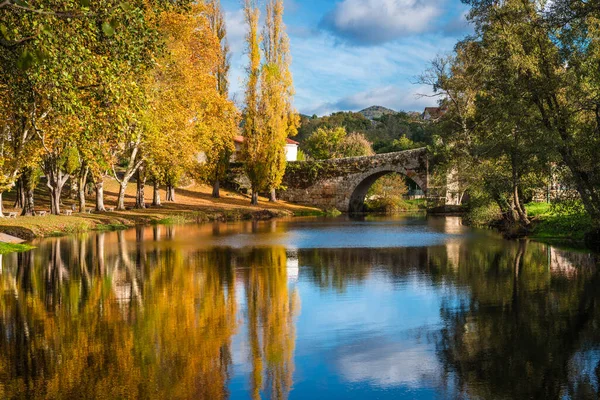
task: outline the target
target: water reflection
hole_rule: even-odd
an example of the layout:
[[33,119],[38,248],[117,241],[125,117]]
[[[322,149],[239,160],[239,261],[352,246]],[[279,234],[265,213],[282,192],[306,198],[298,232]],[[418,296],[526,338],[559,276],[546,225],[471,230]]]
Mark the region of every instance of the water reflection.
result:
[[[281,399],[294,398],[506,398],[585,399],[598,397],[600,372],[600,317],[597,304],[600,280],[594,256],[527,242],[511,242],[470,233],[455,218],[446,220],[295,222],[270,221],[265,223],[212,224],[195,227],[154,227],[43,240],[33,252],[9,255],[0,260],[0,398],[60,399],[65,398]],[[356,239],[360,232],[379,233],[398,246],[334,247],[345,238]],[[327,235],[340,237],[322,242]]]

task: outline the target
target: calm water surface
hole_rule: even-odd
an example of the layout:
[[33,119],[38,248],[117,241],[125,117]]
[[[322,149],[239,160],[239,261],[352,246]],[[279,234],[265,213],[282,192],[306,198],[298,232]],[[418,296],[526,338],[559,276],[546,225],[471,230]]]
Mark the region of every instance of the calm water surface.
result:
[[409,217],[358,221],[343,219],[278,221],[169,227],[161,226],[44,240],[32,252],[3,256],[0,266],[0,398],[12,399],[360,399],[598,399],[600,370],[600,293],[600,276],[595,255],[559,249],[533,242],[504,241],[496,236],[463,228],[458,218],[434,219]]

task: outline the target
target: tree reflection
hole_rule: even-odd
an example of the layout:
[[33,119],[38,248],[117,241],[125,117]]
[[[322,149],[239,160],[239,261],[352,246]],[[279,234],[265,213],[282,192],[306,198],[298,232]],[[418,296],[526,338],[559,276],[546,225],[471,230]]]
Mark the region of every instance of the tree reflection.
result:
[[[456,377],[458,390],[470,398],[533,398],[558,399],[566,395],[564,388],[569,385],[583,391],[583,386],[571,384],[580,378],[572,367],[574,355],[581,346],[588,329],[594,330],[599,319],[595,307],[598,296],[599,274],[593,269],[572,267],[578,272],[568,275],[557,273],[548,247],[521,242],[490,253],[488,249],[469,248],[455,272],[447,275],[458,285],[468,289],[469,301],[458,306],[451,302],[444,303],[441,309],[444,326],[440,333],[438,344],[439,355],[448,373]],[[444,269],[443,258],[437,257],[434,262]],[[573,392],[574,398],[580,398]],[[586,391],[593,387],[588,385]]]
[[563,251],[537,243],[492,240],[474,247],[470,242],[448,242],[445,246],[422,248],[299,250],[303,276],[310,279],[323,289],[343,291],[351,285],[360,285],[375,273],[390,280],[404,281],[415,274],[436,284],[454,287],[454,294],[445,296],[440,309],[444,327],[430,339],[437,345],[437,353],[446,373],[440,375],[439,382],[451,398],[559,398],[590,399],[599,397],[600,344],[600,310],[598,304],[600,278],[594,256]]
[[[376,249],[298,249],[291,263],[283,247],[201,250],[180,238],[185,228],[152,227],[43,241],[36,251],[4,256],[0,276],[0,398],[62,399],[85,398],[227,399],[232,370],[232,337],[237,333],[248,345],[250,373],[248,379],[251,398],[286,399],[292,391],[296,342],[295,320],[300,310],[299,294],[288,276],[300,267],[300,283],[310,282],[325,291],[343,292],[364,284],[373,277],[393,283],[416,279],[442,291],[440,311],[442,327],[427,335],[443,368],[437,383],[453,398],[597,398],[600,369],[600,309],[597,304],[600,279],[593,257],[534,243],[493,240],[484,243],[458,239],[436,247]],[[217,232],[209,225],[209,233],[220,236],[232,234],[226,226]],[[245,321],[244,329],[237,328],[241,316]],[[253,230],[250,222],[244,229]]]
[[10,267],[7,262],[0,277],[0,361],[0,398],[64,399],[71,398],[187,398],[216,399],[227,398],[227,386],[231,365],[230,340],[236,328],[236,302],[233,288],[233,276],[227,256],[221,252],[185,255],[177,251],[155,252],[153,257],[139,254],[143,246],[131,246],[123,233],[103,234],[94,237],[55,239],[44,242],[37,251],[11,256]]
[[292,387],[294,367],[293,356],[295,345],[295,324],[294,319],[298,312],[299,306],[299,297],[296,290],[289,292],[287,274],[287,258],[285,248],[278,247],[263,249],[254,249],[242,256],[238,263],[246,266],[243,277],[245,286],[247,313],[248,340],[251,348],[251,354],[252,374],[250,379],[251,395],[252,399],[261,399],[261,391],[265,390],[269,399],[286,399]]

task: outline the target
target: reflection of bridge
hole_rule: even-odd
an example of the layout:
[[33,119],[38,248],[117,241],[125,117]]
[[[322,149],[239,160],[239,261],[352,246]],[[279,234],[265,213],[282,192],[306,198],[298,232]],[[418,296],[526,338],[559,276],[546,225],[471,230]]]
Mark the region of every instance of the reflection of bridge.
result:
[[341,211],[346,212],[362,211],[367,191],[376,180],[385,175],[392,173],[398,173],[406,176],[411,179],[427,194],[428,186],[428,164],[426,147],[412,150],[369,156],[305,162],[295,162],[289,163],[282,185],[287,189],[280,192],[279,197],[284,200],[324,208],[336,208]]

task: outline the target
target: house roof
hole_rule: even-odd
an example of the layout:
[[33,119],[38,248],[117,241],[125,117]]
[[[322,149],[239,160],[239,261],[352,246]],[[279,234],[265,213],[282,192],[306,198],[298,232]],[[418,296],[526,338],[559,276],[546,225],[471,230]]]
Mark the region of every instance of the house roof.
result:
[[[245,139],[243,136],[239,135],[235,136],[234,137],[234,142],[241,143],[243,143]],[[288,144],[299,145],[299,142],[297,142],[291,139],[287,138],[286,139],[286,143]]]
[[447,111],[447,107],[426,107],[424,110],[423,115],[428,114],[434,119],[439,118],[444,115]]

